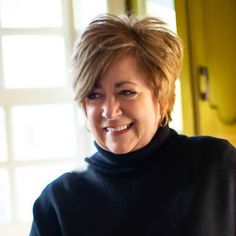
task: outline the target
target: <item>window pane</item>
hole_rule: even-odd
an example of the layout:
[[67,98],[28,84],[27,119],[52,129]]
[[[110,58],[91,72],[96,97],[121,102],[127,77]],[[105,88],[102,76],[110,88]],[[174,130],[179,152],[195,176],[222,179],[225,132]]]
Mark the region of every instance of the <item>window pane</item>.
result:
[[5,116],[4,111],[2,107],[0,107],[0,162],[2,161],[6,161],[7,157],[6,138],[5,121]]
[[9,223],[10,221],[10,197],[9,184],[9,180],[7,172],[8,171],[0,170],[0,223]]
[[[77,8],[78,16],[78,20],[80,28],[83,29],[86,27],[93,18],[102,13],[108,12],[107,11],[107,0],[101,0],[97,1],[91,0],[78,0],[78,10]],[[89,7],[91,6],[93,6],[94,7]],[[89,8],[89,11],[88,9]]]
[[16,184],[17,188],[16,191],[17,207],[18,219],[23,222],[30,222],[32,219],[32,210],[33,204],[36,199],[44,188],[45,188],[47,184],[53,180],[58,176],[64,173],[73,169],[73,165],[67,164],[60,164],[62,165],[52,164],[54,165],[49,165],[33,167],[23,167],[17,168],[16,173]]
[[2,40],[3,42],[3,55],[4,77],[6,88],[30,88],[45,87],[62,86],[66,84],[66,72],[64,42],[63,37],[59,36],[48,36],[33,35],[29,36],[4,36]]
[[160,18],[164,21],[168,23],[170,29],[174,31],[176,31],[176,18],[174,6],[174,0],[148,0],[146,3],[147,10],[147,14],[152,16],[156,16]]
[[1,21],[3,27],[53,27],[62,26],[61,0],[5,0],[0,0],[1,7],[0,11]]
[[76,154],[76,143],[74,111],[72,104],[61,104],[59,105],[46,105],[24,106],[17,106],[12,109],[13,137],[13,146],[14,158],[18,160],[25,160],[53,158],[74,158]]

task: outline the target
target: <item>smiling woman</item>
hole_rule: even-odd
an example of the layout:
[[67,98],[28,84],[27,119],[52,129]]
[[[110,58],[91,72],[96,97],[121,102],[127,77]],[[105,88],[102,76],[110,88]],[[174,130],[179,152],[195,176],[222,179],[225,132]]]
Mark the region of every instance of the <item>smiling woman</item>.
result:
[[63,236],[69,235],[92,236],[149,235],[182,236],[184,235],[199,236],[225,235],[234,236],[236,229],[236,181],[236,150],[228,141],[211,137],[189,137],[179,134],[169,126],[175,98],[175,82],[180,72],[183,55],[181,39],[166,27],[164,22],[154,17],[137,18],[131,15],[117,16],[109,14],[99,16],[92,21],[75,44],[72,59],[75,99],[82,108],[92,135],[95,140],[96,153],[85,159],[88,165],[85,170],[65,173],[47,185],[34,204],[34,216],[30,236]]

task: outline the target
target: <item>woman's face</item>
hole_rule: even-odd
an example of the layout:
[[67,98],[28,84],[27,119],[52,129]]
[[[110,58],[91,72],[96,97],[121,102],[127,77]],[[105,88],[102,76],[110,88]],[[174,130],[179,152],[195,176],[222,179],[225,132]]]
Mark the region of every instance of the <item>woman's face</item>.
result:
[[89,128],[94,136],[97,143],[104,149],[117,154],[122,154],[137,150],[149,143],[157,130],[160,118],[160,107],[151,88],[147,84],[147,80],[145,75],[140,69],[135,59],[129,55],[116,61],[104,75],[100,79],[84,102],[84,108]]

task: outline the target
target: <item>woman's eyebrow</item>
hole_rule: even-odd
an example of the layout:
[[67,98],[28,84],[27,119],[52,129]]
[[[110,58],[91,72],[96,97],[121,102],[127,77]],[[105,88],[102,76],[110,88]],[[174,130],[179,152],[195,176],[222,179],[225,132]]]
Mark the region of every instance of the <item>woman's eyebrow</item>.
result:
[[[115,83],[115,88],[120,88],[122,86],[127,84],[136,85],[134,82],[128,81],[119,81]],[[102,88],[102,86],[100,82],[99,81],[95,83],[94,88]]]
[[134,84],[136,83],[129,81],[120,81],[116,83],[115,84],[115,88],[118,88],[126,84],[136,85]]

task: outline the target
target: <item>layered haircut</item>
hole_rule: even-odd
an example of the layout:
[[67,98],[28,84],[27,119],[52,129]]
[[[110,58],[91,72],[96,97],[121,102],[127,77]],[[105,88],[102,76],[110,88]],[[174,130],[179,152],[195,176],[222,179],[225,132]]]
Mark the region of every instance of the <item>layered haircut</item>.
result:
[[120,17],[109,14],[103,14],[94,19],[88,26],[80,38],[75,43],[72,58],[72,68],[73,86],[75,94],[75,100],[82,105],[86,97],[90,94],[94,87],[96,81],[100,79],[110,66],[123,56],[131,56],[135,57],[139,66],[145,74],[151,89],[153,89],[156,98],[160,105],[161,119],[161,125],[164,126],[171,120],[171,112],[173,108],[175,97],[175,82],[180,72],[183,55],[182,41],[176,34],[169,30],[164,22],[157,18],[153,17],[147,17],[140,19],[134,16],[125,15]]

